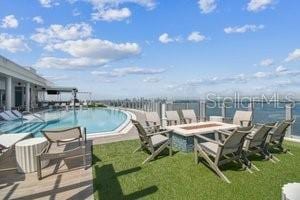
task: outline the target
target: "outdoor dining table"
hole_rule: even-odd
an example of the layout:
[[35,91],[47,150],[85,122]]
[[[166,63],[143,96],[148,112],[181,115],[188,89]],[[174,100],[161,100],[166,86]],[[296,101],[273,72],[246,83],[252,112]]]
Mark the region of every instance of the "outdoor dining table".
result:
[[172,131],[172,145],[177,149],[184,152],[189,152],[193,151],[194,145],[194,136],[198,134],[205,135],[209,137],[214,137],[214,135],[215,131],[220,130],[232,130],[238,127],[237,125],[227,123],[212,121],[208,121],[206,122],[202,122],[186,124],[170,126],[167,126],[166,129]]

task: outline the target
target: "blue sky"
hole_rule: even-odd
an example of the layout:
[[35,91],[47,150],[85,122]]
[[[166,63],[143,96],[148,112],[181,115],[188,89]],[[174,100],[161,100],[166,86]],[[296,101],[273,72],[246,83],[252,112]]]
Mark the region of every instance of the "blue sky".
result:
[[297,94],[299,90],[300,65],[300,30],[299,26],[300,16],[299,8],[300,2],[296,0],[243,0],[239,1],[223,0],[84,0],[0,0],[0,54],[22,65],[35,67],[39,73],[59,85],[76,86],[82,91],[89,91],[93,93],[93,97],[99,99],[129,97],[162,97],[177,98],[202,97],[211,91],[221,95],[232,95],[237,91],[245,95],[253,95],[276,92]]

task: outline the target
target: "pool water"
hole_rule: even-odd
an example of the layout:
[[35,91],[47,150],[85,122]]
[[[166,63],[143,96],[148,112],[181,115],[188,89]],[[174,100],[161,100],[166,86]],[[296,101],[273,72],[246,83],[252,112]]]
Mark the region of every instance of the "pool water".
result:
[[0,125],[0,132],[15,133],[28,132],[32,132],[35,137],[39,137],[42,136],[41,130],[46,129],[65,128],[69,127],[78,126],[86,127],[87,134],[106,134],[107,132],[111,132],[115,130],[127,121],[127,116],[124,112],[117,110],[105,108],[97,108],[91,109],[78,110],[60,111],[52,111],[41,113],[42,119],[46,120],[44,122],[37,120],[30,122],[25,123],[21,121],[6,122]]

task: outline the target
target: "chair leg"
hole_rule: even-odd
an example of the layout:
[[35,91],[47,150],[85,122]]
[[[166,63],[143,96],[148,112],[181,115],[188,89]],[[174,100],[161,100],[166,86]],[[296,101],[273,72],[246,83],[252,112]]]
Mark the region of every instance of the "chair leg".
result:
[[142,164],[146,164],[145,163],[150,161],[154,159],[158,154],[166,148],[167,148],[168,144],[168,142],[165,143],[158,148],[153,154],[152,152],[152,155],[147,158]]
[[86,170],[87,169],[86,158],[86,151],[85,150],[87,149],[83,148],[82,151],[83,157],[83,161],[84,169]]
[[169,138],[169,156],[172,156],[172,145],[173,147],[172,140],[172,135],[170,135]]
[[41,164],[41,160],[40,156],[38,156],[36,157],[37,169],[37,174],[38,180],[41,180],[42,178]]
[[201,148],[200,146],[199,152],[203,158],[207,161],[210,166],[217,174],[221,179],[228,183],[231,183],[228,178],[224,175],[218,167],[209,157]]

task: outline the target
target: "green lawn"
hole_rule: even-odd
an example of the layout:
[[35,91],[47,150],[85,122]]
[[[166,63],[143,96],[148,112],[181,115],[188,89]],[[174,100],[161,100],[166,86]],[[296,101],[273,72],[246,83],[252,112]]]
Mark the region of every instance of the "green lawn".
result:
[[132,154],[133,151],[139,144],[137,140],[100,145],[93,146],[93,161],[94,193],[95,199],[165,199],[260,199],[271,199],[273,200],[281,198],[281,188],[283,184],[290,182],[300,182],[300,144],[292,143],[287,143],[286,146],[290,148],[294,154],[294,156],[287,154],[276,155],[281,161],[275,164],[269,161],[263,161],[256,157],[254,163],[261,171],[253,171],[253,174],[241,170],[234,164],[230,164],[223,167],[224,174],[231,180],[231,184],[225,183],[210,170],[201,163],[197,166],[194,162],[194,158],[192,153],[186,153],[178,152],[171,157],[164,155],[153,161],[145,165],[141,165],[142,161],[148,156],[145,152],[139,152]]

